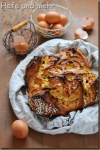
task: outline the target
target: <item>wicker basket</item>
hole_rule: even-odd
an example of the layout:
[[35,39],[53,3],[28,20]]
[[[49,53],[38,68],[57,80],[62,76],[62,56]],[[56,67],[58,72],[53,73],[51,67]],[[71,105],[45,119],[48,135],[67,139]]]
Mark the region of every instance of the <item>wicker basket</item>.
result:
[[[68,30],[71,24],[72,20],[72,14],[70,10],[69,4],[67,0],[65,0],[66,4],[66,6],[58,5],[60,3],[57,1],[59,0],[56,0],[54,4],[53,3],[54,7],[51,9],[52,8],[48,9],[40,9],[38,8],[34,9],[31,15],[31,20],[34,24],[37,32],[41,33],[39,34],[46,38],[51,38],[60,37],[65,34]],[[37,25],[38,21],[37,20],[37,16],[42,13],[46,13],[45,14],[50,11],[55,11],[59,13],[59,14],[63,14],[67,16],[68,18],[68,22],[63,28],[59,29],[46,29],[42,28]],[[42,2],[41,5],[43,4],[43,5],[47,3],[47,1],[47,0],[46,1],[46,2]],[[56,5],[55,3],[57,2],[58,2]]]

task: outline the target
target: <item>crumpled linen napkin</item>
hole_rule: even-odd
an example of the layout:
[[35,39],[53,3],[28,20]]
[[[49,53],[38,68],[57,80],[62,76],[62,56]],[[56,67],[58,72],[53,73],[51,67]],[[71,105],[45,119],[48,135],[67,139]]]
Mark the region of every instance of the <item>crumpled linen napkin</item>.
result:
[[16,116],[26,122],[29,127],[39,132],[55,135],[53,134],[60,134],[73,132],[74,133],[86,135],[84,134],[93,134],[97,132],[98,132],[98,104],[93,105],[83,109],[84,110],[79,110],[70,112],[69,114],[65,116],[49,117],[43,117],[38,115],[28,107],[28,95],[25,87],[25,83],[24,78],[26,66],[34,56],[41,55],[49,55],[51,54],[60,52],[63,48],[70,48],[77,47],[81,49],[84,54],[88,59],[94,73],[98,75],[98,48],[95,46],[87,42],[80,40],[69,41],[61,39],[52,39],[54,40],[50,40],[39,46],[30,54],[22,61],[20,63],[14,71],[10,80],[9,89],[9,96],[11,105]]

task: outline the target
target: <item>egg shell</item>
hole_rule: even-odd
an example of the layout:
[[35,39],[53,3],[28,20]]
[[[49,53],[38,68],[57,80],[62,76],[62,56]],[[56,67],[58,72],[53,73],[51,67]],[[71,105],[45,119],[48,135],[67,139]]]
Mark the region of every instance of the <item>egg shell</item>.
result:
[[87,32],[81,29],[81,28],[77,28],[79,29],[76,29],[75,36],[76,39],[86,40],[88,37],[88,36]]
[[39,14],[37,17],[37,21],[40,22],[41,21],[45,21],[45,18],[46,14]]
[[20,120],[17,120],[13,122],[12,127],[12,132],[15,137],[19,139],[21,139],[25,138],[28,134],[29,130],[27,125],[24,121]]
[[92,29],[94,25],[94,19],[90,17],[84,17],[81,22],[82,27],[85,29]]
[[68,20],[67,16],[63,15],[59,15],[61,16],[61,19],[59,23],[60,24],[63,26],[65,26],[67,24]]
[[15,46],[21,43],[25,43],[25,40],[23,36],[15,36],[14,39],[14,44]]
[[45,21],[50,24],[54,24],[60,22],[61,18],[60,14],[54,11],[51,11],[47,13],[45,17]]
[[[54,24],[51,29],[55,30],[54,29],[56,30],[57,29],[62,29],[64,27],[62,25],[58,23],[59,24]],[[59,31],[53,31],[53,34],[58,35],[60,35],[62,32],[62,30],[57,30]]]
[[22,55],[26,54],[28,49],[29,49],[29,45],[26,43],[21,43],[15,46],[15,50],[21,55]]

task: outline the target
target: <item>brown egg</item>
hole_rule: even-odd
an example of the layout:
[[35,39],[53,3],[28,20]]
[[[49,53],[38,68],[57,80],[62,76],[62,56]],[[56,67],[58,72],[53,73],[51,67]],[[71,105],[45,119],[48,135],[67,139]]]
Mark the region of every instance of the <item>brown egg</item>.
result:
[[47,15],[43,14],[39,14],[37,17],[38,22],[43,21],[45,21],[45,16]]
[[[62,29],[64,27],[60,24],[54,24],[51,29]],[[57,30],[59,31],[53,31],[53,34],[58,35],[60,35],[62,32],[62,30]]]
[[42,28],[49,29],[50,27],[48,23],[44,21],[42,21],[38,23],[38,26]]
[[94,25],[94,19],[89,17],[84,17],[81,22],[82,27],[85,29],[92,29]]
[[67,24],[68,20],[68,18],[64,15],[60,15],[61,17],[61,19],[59,23],[60,24],[63,26],[65,26]]
[[29,131],[27,124],[23,121],[21,120],[17,120],[13,122],[12,127],[12,132],[15,137],[21,139],[25,138],[28,134],[28,130]]
[[23,36],[15,36],[14,39],[14,44],[15,46],[21,43],[25,43],[25,40]]
[[81,28],[77,28],[79,29],[76,29],[75,36],[76,39],[86,40],[88,37],[88,36],[87,32],[81,29]]
[[48,30],[43,30],[46,29],[50,29],[50,27],[48,23],[44,21],[42,21],[37,24],[37,25],[42,28],[45,28],[43,29],[37,28],[37,32],[43,33],[47,34],[48,32]]
[[27,51],[29,49],[29,45],[26,43],[21,43],[15,46],[15,50],[21,55],[23,55],[27,53],[26,49]]
[[61,18],[60,14],[54,11],[51,11],[47,13],[45,17],[45,21],[50,24],[52,24],[60,22]]

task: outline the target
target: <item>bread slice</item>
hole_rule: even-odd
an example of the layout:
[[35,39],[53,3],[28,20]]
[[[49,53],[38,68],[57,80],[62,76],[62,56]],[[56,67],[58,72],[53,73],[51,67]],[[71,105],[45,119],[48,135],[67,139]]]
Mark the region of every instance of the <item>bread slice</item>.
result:
[[90,67],[89,68],[89,63],[87,59],[83,54],[78,48],[73,48],[71,49],[63,49],[62,52],[48,56],[35,56],[27,66],[26,68],[25,79],[26,86],[28,90],[29,104],[30,108],[38,114],[44,116],[61,115],[65,115],[74,110],[82,109],[83,108],[98,102],[98,85],[99,87],[98,79],[97,75],[93,74]]

